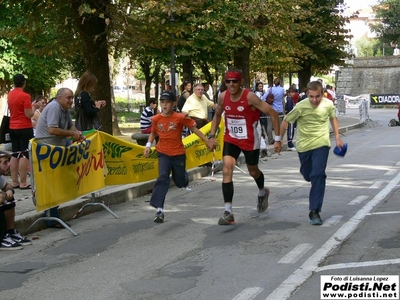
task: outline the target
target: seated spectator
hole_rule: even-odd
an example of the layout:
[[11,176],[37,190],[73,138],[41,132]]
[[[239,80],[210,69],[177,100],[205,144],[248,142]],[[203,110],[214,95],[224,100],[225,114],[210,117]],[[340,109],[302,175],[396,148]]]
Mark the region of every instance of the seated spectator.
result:
[[207,119],[208,115],[208,107],[216,109],[217,105],[212,101],[209,100],[204,94],[204,86],[200,83],[195,85],[194,90],[194,94],[188,97],[182,109],[182,113],[186,114],[196,121],[197,128],[200,128],[207,124],[210,121]]
[[143,111],[141,115],[140,122],[140,126],[142,134],[143,133],[151,133],[151,120],[155,113],[155,110],[157,106],[157,100],[154,98],[150,98],[149,104]]
[[14,200],[14,190],[9,182],[8,184],[4,175],[10,175],[10,163],[11,155],[4,151],[0,151],[0,190],[1,188],[0,197],[0,250],[18,250],[23,249],[22,245],[29,245],[33,243],[29,240],[21,236],[18,230],[14,228],[15,224],[15,203],[10,201]]

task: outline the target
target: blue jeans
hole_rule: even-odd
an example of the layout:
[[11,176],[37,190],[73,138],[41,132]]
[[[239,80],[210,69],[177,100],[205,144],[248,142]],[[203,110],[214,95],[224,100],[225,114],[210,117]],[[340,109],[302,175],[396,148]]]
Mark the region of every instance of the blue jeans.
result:
[[152,194],[150,201],[150,205],[156,208],[160,207],[160,209],[164,207],[165,198],[170,185],[169,177],[172,170],[172,178],[175,184],[179,188],[186,187],[189,182],[188,175],[186,171],[186,155],[170,156],[160,153],[158,153],[158,162],[159,176],[156,181]]
[[312,150],[306,152],[298,153],[301,165],[300,168],[300,172],[303,176],[306,181],[311,182],[311,187],[309,195],[309,207],[310,211],[313,210],[320,212],[322,207],[325,190],[326,182],[326,177],[327,177],[325,172],[330,148],[331,147],[326,146]]

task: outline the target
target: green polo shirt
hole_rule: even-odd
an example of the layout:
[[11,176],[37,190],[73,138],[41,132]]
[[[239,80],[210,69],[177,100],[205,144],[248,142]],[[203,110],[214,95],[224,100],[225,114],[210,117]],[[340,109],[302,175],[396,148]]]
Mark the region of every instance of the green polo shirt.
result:
[[291,124],[297,121],[297,133],[296,150],[299,152],[305,152],[325,146],[331,146],[330,141],[330,120],[336,118],[336,110],[333,103],[330,99],[323,98],[318,106],[315,109],[311,104],[308,97],[297,104],[291,112],[285,116],[284,120]]

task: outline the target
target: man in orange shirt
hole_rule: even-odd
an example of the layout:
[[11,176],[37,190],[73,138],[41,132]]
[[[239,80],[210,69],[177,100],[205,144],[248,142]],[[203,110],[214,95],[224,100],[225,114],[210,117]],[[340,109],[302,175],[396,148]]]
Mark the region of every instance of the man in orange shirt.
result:
[[156,150],[158,155],[158,162],[159,176],[156,181],[150,201],[150,205],[156,208],[157,212],[154,219],[155,223],[163,223],[164,219],[163,211],[165,199],[170,183],[169,177],[172,170],[172,178],[178,188],[185,187],[189,184],[188,176],[186,170],[186,158],[185,149],[182,140],[182,133],[183,127],[187,127],[204,141],[210,151],[215,147],[215,140],[210,140],[196,127],[196,123],[187,115],[173,111],[176,100],[175,95],[169,91],[164,91],[160,97],[160,103],[161,113],[156,115],[152,119],[152,130],[148,139],[144,152],[144,156],[148,157],[150,153],[150,149],[151,145],[157,134],[159,138],[156,146]]
[[8,93],[8,106],[10,113],[10,135],[12,146],[12,153],[10,172],[11,170],[12,186],[13,188],[30,189],[31,185],[27,183],[27,176],[29,161],[29,155],[28,150],[29,140],[34,137],[33,132],[33,127],[31,119],[34,115],[35,110],[41,105],[37,103],[32,105],[30,95],[23,91],[26,86],[26,78],[21,74],[16,74],[14,77],[14,84],[15,88]]

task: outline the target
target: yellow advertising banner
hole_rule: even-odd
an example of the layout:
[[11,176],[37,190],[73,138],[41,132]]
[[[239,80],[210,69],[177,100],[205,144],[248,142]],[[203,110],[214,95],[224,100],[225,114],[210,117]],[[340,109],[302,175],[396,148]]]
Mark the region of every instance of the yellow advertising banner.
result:
[[100,135],[96,132],[87,136],[87,139],[81,143],[74,143],[68,147],[56,146],[41,143],[40,140],[31,139],[31,147],[32,171],[37,211],[41,211],[74,199],[78,197],[103,188],[105,187],[104,174],[104,158],[102,150],[102,143]]
[[[152,148],[148,158],[144,157],[144,147],[136,144],[130,143],[116,137],[100,132],[103,139],[103,149],[105,161],[108,172],[106,178],[106,185],[116,185],[142,182],[152,180],[158,178],[158,157],[154,146]],[[223,124],[222,120],[219,129],[216,135],[218,143],[217,149],[214,154],[208,150],[206,145],[197,135],[192,134],[182,140],[186,150],[186,168],[190,169],[212,161],[214,155],[216,160],[222,160],[223,134],[218,133],[223,132]],[[211,127],[211,122],[200,129],[205,135],[209,134]]]
[[[32,171],[37,211],[41,211],[75,199],[81,196],[103,188],[107,185],[116,185],[136,183],[157,179],[158,175],[158,157],[154,146],[148,158],[143,155],[144,147],[124,140],[102,132],[94,132],[86,135],[86,140],[82,143],[74,143],[67,147],[56,146],[40,143],[40,140],[32,139],[31,144]],[[218,145],[214,153],[208,150],[205,143],[196,135],[192,134],[183,139],[187,159],[186,168],[190,169],[212,161],[222,159],[223,137],[224,124],[222,120],[216,136]],[[209,134],[211,127],[211,122],[200,129],[205,135]]]

